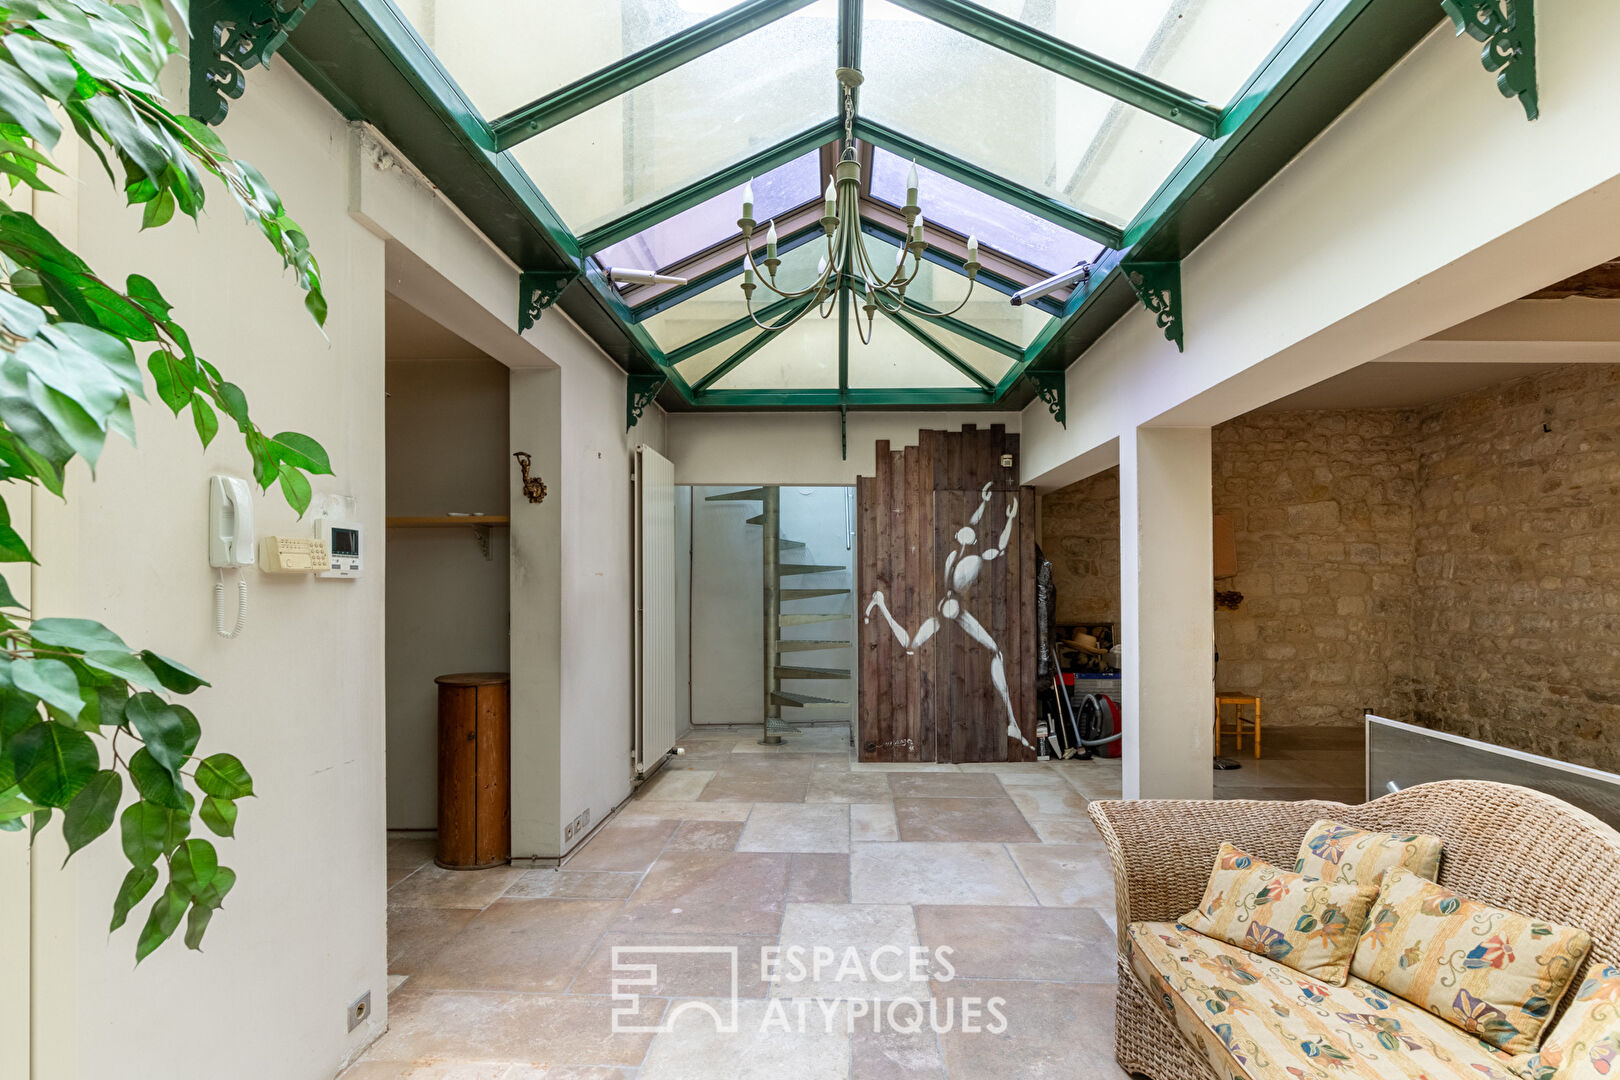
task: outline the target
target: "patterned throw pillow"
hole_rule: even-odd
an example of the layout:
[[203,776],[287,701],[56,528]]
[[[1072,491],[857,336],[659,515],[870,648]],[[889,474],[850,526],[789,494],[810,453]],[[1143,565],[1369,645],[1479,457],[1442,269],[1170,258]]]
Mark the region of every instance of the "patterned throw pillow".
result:
[[1179,921],[1187,928],[1269,958],[1332,985],[1345,985],[1358,933],[1377,894],[1376,888],[1330,883],[1281,870],[1223,842],[1202,902]]
[[1461,897],[1398,867],[1385,873],[1382,890],[1365,925],[1352,962],[1351,973],[1432,1012],[1509,1054],[1532,1051],[1592,943],[1587,932],[1531,918]]
[[1324,819],[1316,822],[1307,833],[1300,847],[1294,871],[1329,881],[1341,881],[1378,887],[1384,872],[1393,867],[1402,867],[1432,882],[1437,877],[1442,845],[1440,838],[1432,835],[1390,832],[1370,832]]
[[1620,965],[1593,969],[1577,990],[1569,1010],[1554,1028],[1539,1052],[1529,1056],[1518,1068],[1530,1080],[1598,1080],[1620,1071],[1620,973]]

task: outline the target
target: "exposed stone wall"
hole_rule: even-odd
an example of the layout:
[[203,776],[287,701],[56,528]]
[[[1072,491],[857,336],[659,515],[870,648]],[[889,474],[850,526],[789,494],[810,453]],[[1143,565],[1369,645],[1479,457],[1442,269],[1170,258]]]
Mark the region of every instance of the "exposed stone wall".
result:
[[1415,716],[1424,725],[1614,771],[1620,771],[1620,367],[1571,366],[1458,397],[1421,414],[1417,427],[1419,478],[1415,573]]
[[1057,621],[1062,624],[1085,624],[1118,623],[1120,607],[1119,470],[1114,467],[1041,498],[1041,546],[1044,555],[1052,562],[1057,599]]
[[1244,596],[1238,608],[1215,613],[1218,688],[1260,694],[1268,720],[1275,725],[1354,725],[1368,709],[1403,720],[1411,715],[1413,517],[1417,464],[1411,441],[1412,415],[1401,411],[1251,412],[1214,429],[1213,510],[1233,519],[1238,574],[1216,584]]

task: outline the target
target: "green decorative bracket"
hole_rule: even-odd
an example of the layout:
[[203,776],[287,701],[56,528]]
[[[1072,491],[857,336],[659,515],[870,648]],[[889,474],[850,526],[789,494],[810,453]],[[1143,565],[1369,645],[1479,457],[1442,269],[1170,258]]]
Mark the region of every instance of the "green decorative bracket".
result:
[[627,431],[635,426],[648,406],[652,404],[667,381],[667,375],[627,375]]
[[227,116],[230,100],[239,99],[245,91],[245,70],[266,64],[318,0],[193,0],[190,10],[190,116],[205,124],[218,126]]
[[1441,5],[1456,26],[1458,35],[1466,34],[1485,44],[1481,58],[1484,69],[1497,73],[1497,86],[1504,97],[1519,99],[1529,119],[1534,121],[1539,115],[1535,46],[1534,0],[1441,0]]
[[1127,280],[1143,304],[1154,316],[1166,339],[1175,343],[1179,351],[1184,351],[1180,272],[1178,262],[1126,262],[1122,264]]
[[1036,388],[1038,397],[1046,403],[1054,419],[1066,429],[1065,395],[1066,373],[1061,370],[1026,370],[1023,374]]
[[520,274],[520,296],[518,326],[520,333],[536,325],[544,310],[556,303],[568,286],[581,276],[577,268],[557,271],[525,271]]

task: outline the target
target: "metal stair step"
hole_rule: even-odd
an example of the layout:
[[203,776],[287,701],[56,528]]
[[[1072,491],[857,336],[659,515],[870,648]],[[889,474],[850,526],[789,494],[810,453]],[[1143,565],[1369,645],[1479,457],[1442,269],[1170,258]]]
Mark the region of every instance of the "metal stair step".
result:
[[841,614],[780,614],[778,618],[779,626],[800,626],[826,622],[847,620],[853,618],[853,613],[843,613]]
[[763,513],[745,520],[745,524],[752,525],[763,525],[765,522],[765,516]]
[[802,639],[795,640],[779,640],[778,645],[779,652],[793,652],[823,650],[852,647],[853,642],[840,640]]
[[802,729],[783,720],[779,717],[766,716],[764,726],[764,732],[768,735],[797,735],[802,733]]
[[800,666],[778,665],[774,670],[775,677],[782,679],[847,679],[851,677],[850,671],[846,669],[840,669]]
[[783,601],[801,600],[836,595],[849,595],[852,590],[845,588],[827,588],[823,589],[805,588],[787,588],[778,590],[779,598]]
[[765,488],[752,488],[746,490],[724,493],[708,496],[705,501],[761,501],[765,492]]
[[846,571],[847,567],[840,565],[819,565],[809,564],[793,565],[779,565],[779,576],[786,576]]
[[849,702],[778,690],[773,690],[770,695],[772,702],[785,707],[799,707],[809,705],[834,705],[847,706]]
[[806,546],[805,542],[783,539],[779,539],[779,550],[795,550],[802,549]]

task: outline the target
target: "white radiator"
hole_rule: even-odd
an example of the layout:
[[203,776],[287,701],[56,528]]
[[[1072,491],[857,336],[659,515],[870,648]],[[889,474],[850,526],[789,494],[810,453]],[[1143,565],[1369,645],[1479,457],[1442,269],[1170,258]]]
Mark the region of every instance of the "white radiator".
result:
[[638,777],[655,769],[677,740],[678,698],[685,694],[684,678],[677,665],[675,493],[672,462],[642,445],[637,450],[636,531],[636,690],[634,768]]

